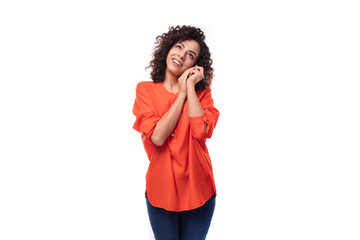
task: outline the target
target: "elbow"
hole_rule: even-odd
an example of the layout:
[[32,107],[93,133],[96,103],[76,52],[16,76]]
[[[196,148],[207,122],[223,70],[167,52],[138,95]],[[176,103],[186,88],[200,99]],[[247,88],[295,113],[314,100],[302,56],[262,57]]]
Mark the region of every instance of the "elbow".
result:
[[164,139],[159,139],[161,138],[155,137],[157,136],[153,134],[151,137],[151,141],[157,146],[161,147],[164,143]]
[[205,140],[203,139],[211,138],[213,130],[213,127],[210,127],[209,124],[208,124],[204,122],[203,126],[197,126],[191,129],[191,133],[194,138],[198,140]]
[[206,134],[204,133],[196,133],[192,132],[192,135],[195,139],[200,140],[206,139]]

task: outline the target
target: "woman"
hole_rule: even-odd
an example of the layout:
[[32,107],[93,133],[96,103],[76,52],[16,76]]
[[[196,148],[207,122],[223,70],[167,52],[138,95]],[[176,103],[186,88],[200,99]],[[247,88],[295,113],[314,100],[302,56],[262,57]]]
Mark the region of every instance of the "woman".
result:
[[210,225],[215,206],[216,191],[210,157],[205,143],[207,138],[211,137],[219,116],[219,111],[214,107],[210,86],[213,76],[212,60],[209,49],[204,41],[205,37],[201,29],[189,26],[170,27],[168,32],[158,36],[152,59],[150,63],[152,81],[140,82],[137,86],[133,112],[136,118],[133,128],[141,133],[143,144],[150,162],[146,177],[146,200],[150,222],[156,239],[161,240],[169,239],[194,240],[205,239]]

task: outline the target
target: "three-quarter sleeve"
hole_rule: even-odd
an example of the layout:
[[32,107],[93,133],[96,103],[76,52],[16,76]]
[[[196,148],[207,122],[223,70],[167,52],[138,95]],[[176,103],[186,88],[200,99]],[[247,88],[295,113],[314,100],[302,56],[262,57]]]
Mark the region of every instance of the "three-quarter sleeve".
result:
[[189,118],[190,124],[190,129],[192,134],[195,138],[200,139],[210,138],[217,123],[220,114],[218,110],[214,107],[214,103],[211,95],[211,91],[210,87],[206,89],[205,88],[204,94],[199,100],[202,107],[204,111],[203,115],[202,115],[198,117]]
[[143,82],[140,82],[136,88],[136,97],[133,108],[133,113],[136,117],[135,124],[134,122],[133,128],[137,131],[141,133],[143,139],[148,141],[152,143],[151,138],[154,130],[157,123],[161,118],[154,108],[153,101],[149,90]]

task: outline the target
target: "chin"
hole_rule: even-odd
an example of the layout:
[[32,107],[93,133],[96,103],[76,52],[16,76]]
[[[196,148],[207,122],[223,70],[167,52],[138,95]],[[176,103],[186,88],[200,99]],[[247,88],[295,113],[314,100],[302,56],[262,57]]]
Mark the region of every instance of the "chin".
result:
[[185,70],[175,69],[174,69],[171,67],[167,67],[167,71],[172,75],[176,77],[180,77]]

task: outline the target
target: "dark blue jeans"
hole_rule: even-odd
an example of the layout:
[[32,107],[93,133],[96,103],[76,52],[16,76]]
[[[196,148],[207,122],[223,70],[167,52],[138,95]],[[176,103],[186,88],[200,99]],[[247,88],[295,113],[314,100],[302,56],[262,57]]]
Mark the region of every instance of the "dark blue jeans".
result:
[[155,207],[151,205],[147,198],[146,199],[148,213],[152,229],[156,240],[205,240],[211,221],[215,207],[215,199],[214,194],[204,205],[200,207],[193,210],[188,211],[176,212],[168,211],[164,209]]

